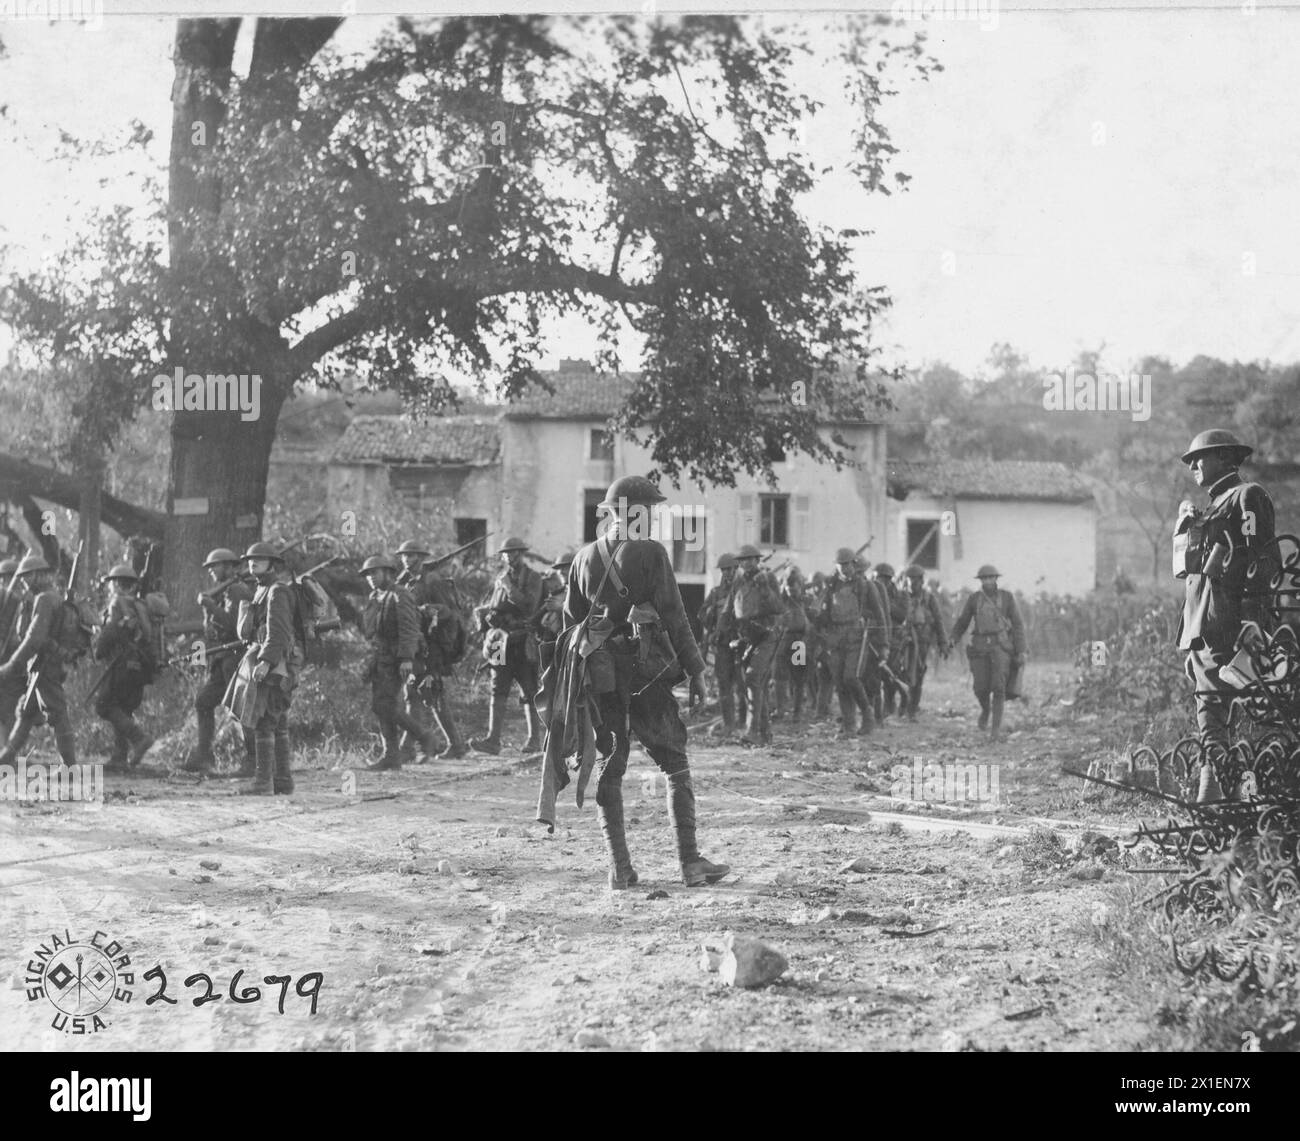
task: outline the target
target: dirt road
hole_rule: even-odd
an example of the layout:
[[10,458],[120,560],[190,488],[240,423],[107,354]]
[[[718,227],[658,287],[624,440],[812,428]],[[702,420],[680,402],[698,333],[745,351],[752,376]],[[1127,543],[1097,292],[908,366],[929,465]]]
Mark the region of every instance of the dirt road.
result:
[[[689,890],[679,884],[662,786],[652,787],[650,763],[634,751],[627,787],[630,842],[641,885],[611,894],[593,802],[578,810],[566,790],[553,836],[533,821],[538,763],[480,758],[377,775],[302,769],[293,798],[236,797],[227,781],[110,776],[104,806],[0,803],[0,945],[4,955],[0,1047],[7,1049],[569,1049],[582,1042],[617,1049],[1126,1049],[1138,1043],[1143,1029],[1114,996],[1090,931],[1094,916],[1123,874],[1106,855],[1060,858],[1030,827],[1049,817],[1066,853],[1087,827],[1113,831],[1136,817],[1097,814],[1059,765],[1088,763],[1087,734],[1053,698],[1049,670],[1029,677],[1036,704],[1012,706],[1008,743],[982,744],[964,675],[950,665],[932,686],[921,722],[888,722],[864,748],[832,742],[832,724],[778,725],[773,750],[709,744],[702,728],[692,733],[704,853],[736,870],[719,886]],[[27,1000],[27,962],[54,938],[89,939],[98,930],[130,954],[133,998],[103,1008],[104,1030],[73,1037],[47,999]],[[996,763],[1002,803],[910,805],[887,795],[914,763]],[[729,931],[761,937],[790,960],[782,980],[760,991],[731,990],[702,966],[701,948]],[[158,992],[157,964],[165,972],[169,1002],[145,1000]],[[311,972],[322,974],[314,1016],[310,1004]],[[202,971],[221,997],[196,1008],[206,989]],[[280,986],[262,978],[290,976],[280,1015]]]

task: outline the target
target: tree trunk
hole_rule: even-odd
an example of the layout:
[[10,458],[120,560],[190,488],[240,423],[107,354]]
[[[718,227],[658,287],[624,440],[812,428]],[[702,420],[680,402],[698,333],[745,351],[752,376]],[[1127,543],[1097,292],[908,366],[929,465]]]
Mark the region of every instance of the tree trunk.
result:
[[79,541],[84,544],[78,582],[69,584],[79,597],[89,597],[98,573],[101,503],[104,469],[103,462],[87,463],[82,476],[78,515]]

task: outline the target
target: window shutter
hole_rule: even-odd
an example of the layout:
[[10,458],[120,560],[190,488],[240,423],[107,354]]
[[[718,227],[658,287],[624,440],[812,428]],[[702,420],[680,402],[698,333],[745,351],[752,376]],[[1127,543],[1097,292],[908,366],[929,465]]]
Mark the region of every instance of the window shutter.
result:
[[739,499],[739,513],[737,521],[737,545],[755,544],[758,531],[758,521],[756,515],[756,497],[752,494],[740,494]]
[[793,549],[803,551],[809,550],[811,543],[810,510],[810,497],[806,495],[794,495],[793,500],[793,532],[791,545]]

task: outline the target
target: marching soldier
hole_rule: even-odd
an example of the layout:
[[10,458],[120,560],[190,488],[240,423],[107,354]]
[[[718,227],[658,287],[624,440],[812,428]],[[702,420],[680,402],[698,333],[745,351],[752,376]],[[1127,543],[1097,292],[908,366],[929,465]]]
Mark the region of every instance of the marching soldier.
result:
[[[724,553],[717,560],[716,567],[720,573],[720,583],[710,591],[700,612],[699,619],[706,644],[712,648],[714,657],[714,672],[719,694],[719,706],[726,734],[734,732],[736,724],[736,693],[741,684],[731,643],[735,636],[735,622],[732,610],[732,594],[735,583],[736,559],[730,554]],[[744,717],[744,699],[742,695],[742,720]]]
[[[638,882],[626,843],[622,788],[630,747],[630,735],[634,734],[668,780],[668,815],[674,829],[683,883],[690,887],[715,882],[729,873],[729,867],[711,863],[699,853],[696,831],[696,802],[686,749],[687,735],[668,677],[658,676],[626,682],[634,666],[631,652],[623,652],[615,673],[626,680],[613,691],[598,695],[602,724],[596,736],[601,766],[596,797],[603,832],[611,860],[610,888],[622,890]],[[594,625],[610,626],[614,636],[605,642],[619,660],[621,647],[627,647],[632,607],[650,607],[657,614],[681,669],[689,676],[691,710],[705,702],[704,662],[689,625],[669,556],[662,545],[653,539],[625,539],[628,521],[619,514],[610,532],[579,551],[570,570],[565,608],[566,627],[585,621],[594,611]],[[665,500],[653,483],[641,477],[624,477],[612,483],[601,506],[615,512],[647,509]]]
[[806,609],[807,601],[802,574],[797,567],[791,566],[786,571],[779,589],[779,596],[785,609],[782,633],[775,660],[775,693],[773,719],[783,717],[791,688],[794,694],[790,720],[796,723],[801,721],[806,683],[811,670],[810,663],[814,660]]
[[[895,581],[896,571],[889,563],[876,564],[874,581],[879,593],[883,593],[889,630],[889,648],[885,662],[896,676],[900,673],[899,662],[902,649],[902,626],[905,621],[908,607],[901,591]],[[884,716],[893,716],[896,711],[905,712],[908,699],[890,679],[882,674],[881,681]],[[901,709],[897,700],[903,697]]]
[[567,587],[568,572],[573,560],[572,552],[557,557],[551,565],[545,580],[546,594],[536,623],[539,643],[540,671],[544,672],[553,658],[556,642],[564,627],[563,603]]
[[538,685],[539,652],[533,623],[542,606],[544,587],[542,576],[524,563],[523,554],[530,549],[520,538],[509,538],[499,551],[505,565],[496,580],[489,602],[476,610],[481,627],[489,630],[482,649],[492,671],[492,699],[487,736],[471,739],[470,746],[477,751],[497,756],[512,683],[518,686],[529,735],[521,748],[524,753],[541,750],[543,736],[534,700]]
[[152,680],[158,664],[155,658],[153,622],[146,605],[138,596],[139,578],[130,564],[112,566],[106,578],[109,594],[95,648],[95,659],[108,661],[107,674],[97,695],[94,708],[97,715],[111,725],[114,736],[114,745],[106,768],[116,768],[138,764],[154,741],[133,718],[142,701],[146,687]]
[[[18,646],[28,598],[22,579],[15,576],[19,560],[7,558],[0,562],[0,636],[4,639],[0,646],[0,661],[7,661]],[[26,678],[16,671],[13,675],[0,677],[0,733],[6,741],[14,724],[17,705],[26,688]]]
[[866,619],[868,630],[868,648],[861,665],[860,676],[865,693],[874,713],[876,722],[882,725],[885,716],[884,697],[885,679],[882,667],[887,666],[889,647],[893,636],[890,615],[890,599],[884,586],[876,576],[870,574],[871,564],[857,555],[853,565],[854,574],[866,587],[869,594],[875,599],[877,614]]
[[982,587],[968,598],[948,641],[956,646],[970,624],[974,623],[971,642],[966,651],[972,672],[975,694],[981,706],[979,729],[990,728],[989,741],[1000,741],[1000,729],[1006,696],[1006,687],[1010,671],[1023,665],[1025,650],[1024,629],[1013,594],[998,588],[999,571],[990,564],[984,564],[976,573]]
[[[455,596],[438,574],[427,565],[433,561],[431,553],[412,539],[402,542],[398,552],[403,567],[395,580],[411,597],[427,628],[422,676],[417,677],[415,683],[405,687],[405,712],[418,724],[422,723],[421,707],[427,709],[435,724],[447,740],[447,747],[433,757],[437,760],[457,759],[466,755],[469,750],[452,712],[448,680],[454,673],[454,663],[447,660],[447,655],[435,632],[461,620]],[[428,750],[418,753],[417,763],[421,763],[429,757]],[[403,733],[403,740],[409,740],[412,735],[408,731]]]
[[[194,702],[198,739],[195,753],[183,767],[186,772],[209,772],[216,766],[212,750],[215,733],[215,709],[222,701],[241,658],[237,632],[240,603],[253,599],[253,590],[236,574],[240,559],[232,549],[218,548],[209,553],[203,565],[213,584],[210,589],[199,594],[197,600],[203,610],[206,667],[206,681],[196,694]],[[253,729],[243,728],[245,755],[242,765],[234,775],[239,778],[252,778],[256,771],[256,744]]]
[[245,726],[254,729],[256,760],[254,780],[240,792],[255,795],[290,794],[294,791],[287,714],[305,657],[304,621],[291,583],[286,580],[285,563],[280,551],[268,542],[255,542],[242,557],[257,585],[251,600],[241,601],[236,634],[249,645],[224,700]]
[[785,609],[765,572],[760,571],[761,551],[746,543],[735,555],[738,571],[732,594],[731,611],[736,623],[737,641],[741,650],[740,659],[749,707],[749,716],[747,730],[740,739],[742,743],[768,745],[771,741],[768,683],[778,643],[777,620],[784,616]]
[[872,709],[859,673],[859,661],[873,652],[880,655],[886,647],[882,614],[876,593],[859,574],[857,557],[850,548],[840,548],[836,554],[837,571],[828,581],[817,622],[825,643],[831,684],[836,688],[841,712],[841,739],[855,735],[855,707],[861,712],[861,726],[856,735],[864,737],[873,732]]
[[57,751],[65,765],[76,765],[75,735],[69,719],[63,684],[66,672],[61,643],[68,614],[54,580],[54,573],[42,557],[30,554],[17,563],[16,572],[29,593],[19,643],[0,667],[0,681],[7,683],[25,674],[26,682],[15,706],[13,728],[0,754],[0,764],[11,764],[25,744],[33,728],[44,719],[53,730]]
[[909,687],[909,695],[906,711],[908,721],[915,721],[931,648],[936,646],[941,656],[946,658],[951,650],[944,635],[945,627],[937,599],[924,585],[924,569],[914,564],[906,569],[908,591],[904,598],[906,609],[903,617],[902,636],[903,650],[902,654],[903,676]]
[[1198,802],[1224,798],[1215,766],[1223,766],[1229,746],[1228,718],[1233,690],[1220,676],[1219,670],[1231,660],[1243,622],[1257,622],[1262,633],[1270,633],[1275,625],[1269,597],[1270,582],[1278,567],[1272,498],[1260,484],[1243,481],[1237,469],[1254,450],[1225,429],[1211,429],[1197,435],[1180,459],[1190,468],[1197,485],[1206,491],[1210,502],[1203,511],[1184,503],[1175,538],[1176,555],[1183,553],[1177,577],[1185,577],[1185,603],[1176,646],[1186,652],[1186,672],[1195,684],[1195,703],[1203,756],[1199,780]]

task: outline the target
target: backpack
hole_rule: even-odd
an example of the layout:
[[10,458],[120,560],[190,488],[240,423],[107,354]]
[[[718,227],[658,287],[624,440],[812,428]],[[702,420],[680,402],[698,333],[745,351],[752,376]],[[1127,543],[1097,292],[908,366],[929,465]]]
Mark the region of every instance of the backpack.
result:
[[429,648],[435,648],[439,652],[445,672],[450,673],[450,668],[463,659],[468,649],[469,637],[467,626],[454,606],[450,606],[451,614],[439,617],[435,625],[432,616],[423,606],[417,606],[420,632],[420,647],[417,653],[417,672],[422,676],[426,676],[432,672],[429,666]]
[[294,625],[300,644],[305,648],[309,639],[318,638],[324,631],[338,628],[340,623],[334,603],[322,586],[311,575],[303,575],[289,585],[294,606]]
[[[1004,641],[1002,635],[1009,635],[1012,627],[1009,619],[1003,614],[999,600],[994,600],[981,590],[977,594],[973,631],[975,635],[997,636],[1000,643]],[[1009,644],[1009,638],[1005,639]]]
[[839,624],[860,621],[862,616],[855,584],[849,581],[832,585],[829,608],[830,621]]
[[92,644],[92,631],[96,623],[97,615],[89,603],[75,603],[62,600],[54,621],[52,640],[58,647],[62,662],[73,665],[90,651]]

